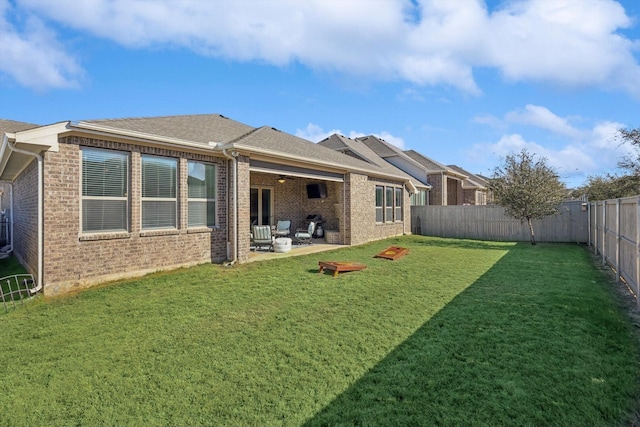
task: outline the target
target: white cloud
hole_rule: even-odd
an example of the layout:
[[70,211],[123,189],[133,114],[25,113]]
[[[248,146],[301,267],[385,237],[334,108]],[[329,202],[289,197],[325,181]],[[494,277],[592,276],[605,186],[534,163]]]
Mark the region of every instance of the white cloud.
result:
[[[578,127],[570,125],[568,119],[557,116],[545,107],[528,105],[523,109],[506,113],[504,121],[491,117],[476,117],[473,122],[484,124],[490,124],[495,127],[520,125],[533,126],[549,134],[549,138],[537,142],[528,140],[519,132],[505,133],[495,142],[479,143],[472,146],[467,152],[467,158],[477,164],[498,165],[505,156],[526,149],[537,156],[546,158],[548,164],[558,171],[562,178],[569,181],[569,185],[576,186],[584,182],[589,175],[603,175],[616,169],[618,161],[626,154],[630,154],[633,150],[628,144],[622,144],[618,135],[618,129],[625,127],[622,123],[606,121],[596,123],[591,127]],[[559,134],[562,138],[560,142],[556,141]]]
[[313,142],[319,142],[325,139],[334,134],[342,134],[340,130],[325,131],[319,126],[310,122],[305,129],[297,129],[295,135],[301,138],[306,139]]
[[405,143],[403,138],[395,136],[385,130],[379,133],[366,133],[355,131],[350,131],[348,134],[338,129],[334,129],[330,131],[325,131],[319,126],[310,122],[305,129],[297,129],[295,135],[302,138],[315,142],[318,142],[334,134],[342,135],[352,139],[364,136],[371,135],[378,137],[395,146],[401,149],[404,149]]
[[27,16],[24,21],[17,25],[11,22],[8,18],[13,11],[10,3],[6,0],[0,0],[0,59],[0,72],[13,77],[19,84],[41,90],[52,88],[70,88],[77,87],[79,80],[83,74],[83,70],[72,56],[65,52],[65,48],[57,41],[56,36],[52,31],[44,26],[41,20],[33,16]]
[[514,122],[533,126],[550,131],[554,133],[572,138],[579,138],[583,136],[583,132],[569,124],[569,121],[565,118],[561,118],[553,113],[545,107],[528,104],[523,110],[514,111],[507,113],[506,118],[507,122]]
[[[570,144],[558,149],[544,146],[538,142],[528,141],[520,134],[508,134],[502,136],[496,143],[476,144],[467,152],[468,157],[478,163],[498,165],[507,155],[517,153],[524,149],[533,154],[539,159],[545,158],[547,164],[556,170],[564,180],[576,178],[583,180],[588,172],[597,170],[600,165],[592,155],[585,152],[582,146]],[[571,185],[577,184],[572,180]]]
[[[173,0],[145,1],[141,0],[18,0],[22,13],[31,13],[61,25],[133,48],[177,47],[190,49],[199,54],[240,61],[260,61],[281,66],[295,60],[311,68],[386,80],[404,80],[417,85],[447,85],[472,94],[482,93],[473,75],[475,67],[489,67],[497,70],[510,81],[541,81],[570,86],[594,86],[624,90],[640,97],[640,67],[634,57],[638,42],[624,37],[619,31],[630,26],[632,22],[618,2],[611,0],[517,0],[506,2],[502,8],[490,12],[483,0],[456,1],[422,0],[415,6],[405,0],[378,1],[372,4],[369,0],[332,1],[316,0],[227,1]],[[57,68],[63,77],[77,72],[72,57],[54,44]],[[16,74],[18,81],[29,81]]]

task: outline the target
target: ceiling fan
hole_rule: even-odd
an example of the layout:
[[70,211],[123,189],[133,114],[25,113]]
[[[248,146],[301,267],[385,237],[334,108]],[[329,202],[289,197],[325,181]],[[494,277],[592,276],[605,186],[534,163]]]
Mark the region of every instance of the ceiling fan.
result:
[[283,175],[279,175],[277,181],[282,184],[286,182],[288,180],[293,180],[294,178],[289,176]]

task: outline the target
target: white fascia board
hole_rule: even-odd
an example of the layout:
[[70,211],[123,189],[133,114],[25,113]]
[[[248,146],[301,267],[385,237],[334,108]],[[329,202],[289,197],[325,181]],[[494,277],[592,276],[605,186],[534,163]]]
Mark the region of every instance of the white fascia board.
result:
[[12,139],[15,145],[29,151],[40,151],[44,150],[58,152],[58,139],[59,135],[69,131],[69,122],[62,122],[60,123],[39,127],[32,129],[15,132]]

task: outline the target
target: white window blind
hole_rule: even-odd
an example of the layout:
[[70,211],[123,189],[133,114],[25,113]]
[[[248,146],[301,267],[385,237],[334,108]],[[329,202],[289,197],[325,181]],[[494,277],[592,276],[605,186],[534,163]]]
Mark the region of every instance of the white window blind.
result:
[[177,228],[177,160],[175,159],[145,155],[141,157],[142,165],[142,229],[152,229],[173,228]]
[[375,186],[375,206],[376,222],[383,222],[384,218],[383,216],[384,194],[384,190],[382,186]]
[[88,233],[99,232],[128,231],[128,154],[118,151],[90,148],[82,148],[82,195],[81,199],[82,209],[82,232]]
[[188,227],[209,226],[215,226],[217,214],[216,207],[216,167],[213,165],[190,161],[188,164]]
[[385,221],[388,222],[392,222],[393,220],[393,206],[394,200],[393,196],[394,196],[393,188],[391,187],[385,187]]
[[395,221],[402,221],[403,219],[403,189],[401,188],[395,188]]

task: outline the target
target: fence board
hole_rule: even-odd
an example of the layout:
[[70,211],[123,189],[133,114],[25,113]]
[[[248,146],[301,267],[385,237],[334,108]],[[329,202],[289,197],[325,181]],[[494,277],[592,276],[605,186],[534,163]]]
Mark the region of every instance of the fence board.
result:
[[[530,241],[530,234],[526,224],[505,215],[503,207],[495,205],[486,205],[482,206],[412,206],[411,210],[413,231],[420,230],[419,234],[440,237],[463,238],[484,240],[507,241]],[[577,201],[563,203],[559,215],[547,217],[541,220],[535,220],[533,224],[536,240],[542,242],[587,242],[589,237],[588,212],[584,203]]]

